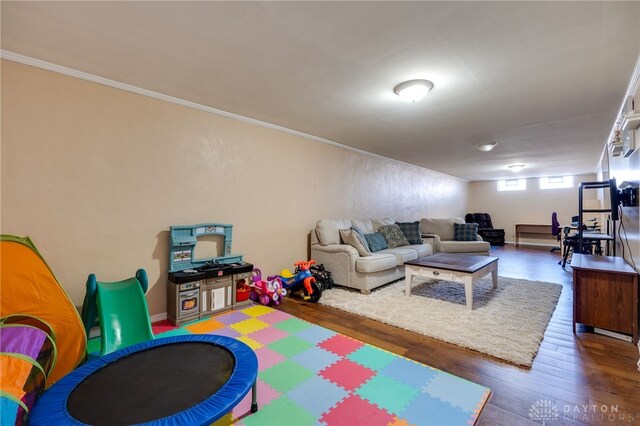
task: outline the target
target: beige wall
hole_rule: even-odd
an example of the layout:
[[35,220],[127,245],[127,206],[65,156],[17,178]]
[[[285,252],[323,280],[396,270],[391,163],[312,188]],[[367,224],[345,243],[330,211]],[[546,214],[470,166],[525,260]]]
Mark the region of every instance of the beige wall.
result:
[[[614,158],[610,154],[606,144],[605,145],[603,158],[600,164],[600,168],[603,172],[603,178],[616,178],[617,184],[619,185],[626,181],[631,182],[637,187],[640,183],[640,129],[634,130],[636,150],[628,157],[619,156]],[[638,206],[630,207],[626,206],[622,208],[622,214],[621,221],[624,227],[619,237],[618,251],[617,256],[624,254],[624,257],[632,266],[635,262],[636,270],[640,271],[640,209]],[[632,90],[633,97],[635,102],[634,110],[640,111],[640,80],[636,80],[636,88]],[[624,250],[621,245],[624,244]]]
[[[635,263],[636,269],[640,274],[640,209],[637,205],[633,207],[625,206],[621,208],[622,212],[621,220],[624,227],[619,236],[618,255],[624,254],[627,261],[631,264]],[[640,182],[640,149],[637,149],[630,157],[613,162],[609,176],[617,178],[617,184],[624,182],[624,176],[635,176],[634,180],[636,187]],[[640,142],[640,131],[636,129],[636,147]],[[619,245],[624,243],[624,249]]]
[[[494,227],[504,229],[506,241],[511,242],[515,241],[515,224],[551,224],[551,216],[554,211],[558,213],[558,219],[561,225],[570,224],[572,216],[578,215],[578,187],[580,182],[597,180],[595,174],[574,176],[574,188],[539,190],[539,178],[533,178],[527,179],[527,189],[523,191],[497,191],[497,181],[485,181],[471,182],[469,190],[469,209],[474,212],[485,212],[490,213]],[[557,242],[550,237],[537,238],[532,235],[525,238],[521,238],[519,242],[528,244],[557,245]],[[595,191],[585,192],[585,206],[596,207]],[[585,214],[585,219],[591,217]]]
[[392,216],[405,220],[431,216],[463,215],[467,210],[468,185],[467,181],[216,115],[4,60],[2,66],[1,233],[30,235],[76,304],[82,301],[87,274],[94,273],[104,282],[129,277],[141,266],[149,273],[151,289],[148,296],[151,314],[165,312],[165,281],[168,265],[168,229],[170,225],[216,222],[234,224],[233,252],[242,254],[267,273],[275,273],[306,256],[307,233],[319,218],[359,218]]

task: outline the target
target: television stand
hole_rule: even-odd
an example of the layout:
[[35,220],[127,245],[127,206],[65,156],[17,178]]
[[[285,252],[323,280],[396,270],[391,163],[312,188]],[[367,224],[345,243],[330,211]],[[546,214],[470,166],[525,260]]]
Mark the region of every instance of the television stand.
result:
[[573,329],[574,335],[576,330],[576,322],[602,329],[631,335],[634,343],[638,343],[638,274],[623,258],[607,256],[595,256],[575,253],[572,258],[573,278]]

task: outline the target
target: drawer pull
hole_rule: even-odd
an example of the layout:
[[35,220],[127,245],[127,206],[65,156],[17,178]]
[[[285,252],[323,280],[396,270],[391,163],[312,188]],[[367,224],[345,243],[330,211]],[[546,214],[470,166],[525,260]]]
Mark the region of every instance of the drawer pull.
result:
[[433,271],[433,275],[438,276],[440,273],[437,271]]

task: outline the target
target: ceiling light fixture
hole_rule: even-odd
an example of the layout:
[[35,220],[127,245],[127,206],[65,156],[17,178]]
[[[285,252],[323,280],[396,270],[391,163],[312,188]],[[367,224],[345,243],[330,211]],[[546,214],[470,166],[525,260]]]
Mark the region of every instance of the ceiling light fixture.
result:
[[487,152],[492,150],[497,144],[496,140],[495,142],[478,143],[474,145],[477,149],[483,152]]
[[514,172],[518,172],[522,170],[522,169],[526,167],[526,165],[522,164],[516,164],[508,166],[509,169]]
[[420,100],[426,96],[428,92],[432,89],[434,85],[431,81],[418,79],[419,80],[412,80],[404,82],[399,84],[394,88],[394,92],[404,100],[408,102],[415,102]]

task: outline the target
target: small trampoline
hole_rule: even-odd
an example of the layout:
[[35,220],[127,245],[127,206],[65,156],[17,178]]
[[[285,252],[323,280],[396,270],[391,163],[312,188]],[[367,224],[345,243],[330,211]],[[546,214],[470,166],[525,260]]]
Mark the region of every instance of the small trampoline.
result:
[[252,349],[242,342],[225,336],[207,335],[183,335],[158,339],[130,346],[89,362],[67,375],[41,396],[29,417],[30,425],[53,424],[60,425],[77,424],[106,425],[146,423],[156,425],[209,425],[230,411],[252,389],[252,412],[257,411],[256,383],[258,368],[257,358]]

